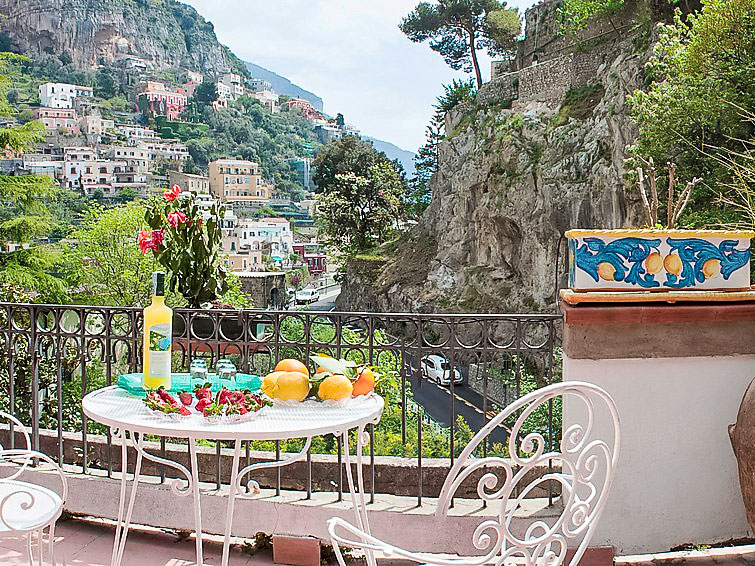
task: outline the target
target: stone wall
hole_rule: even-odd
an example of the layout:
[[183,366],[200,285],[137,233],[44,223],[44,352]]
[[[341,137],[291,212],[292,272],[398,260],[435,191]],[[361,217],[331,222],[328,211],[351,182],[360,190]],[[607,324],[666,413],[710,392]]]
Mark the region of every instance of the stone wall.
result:
[[[375,492],[416,498],[420,481],[416,458],[388,457],[375,457]],[[337,456],[312,454],[312,488],[314,492],[336,492],[341,478],[346,481],[345,470],[341,477]],[[449,461],[445,458],[422,458],[422,496],[427,497],[438,497],[449,470]],[[110,461],[114,472],[120,471],[120,445],[115,443],[109,447],[105,436],[99,435],[87,435],[88,462],[104,468],[106,462]],[[308,463],[304,460],[281,468],[281,489],[286,490],[307,491]],[[218,472],[216,447],[201,446],[197,446],[200,482],[216,482]],[[64,433],[64,462],[79,467],[82,463],[82,443],[80,433]],[[40,434],[40,450],[56,459],[58,452],[58,440],[56,431],[42,430]],[[166,445],[165,457],[186,467],[190,466],[186,445],[170,444]],[[477,482],[485,471],[479,470],[463,483],[458,492],[458,497],[477,499]],[[277,469],[264,468],[254,472],[253,477],[263,489],[276,487]],[[233,454],[231,448],[221,448],[219,473],[221,480],[227,483],[230,477]],[[165,470],[167,477],[181,477],[174,468],[166,468],[145,459],[142,465],[142,474],[149,476],[160,476],[161,471]],[[275,461],[275,452],[251,451],[249,463]],[[528,471],[527,478],[521,481],[523,486],[548,472],[547,466]],[[527,496],[531,498],[547,497],[547,485],[541,484]],[[152,454],[160,455],[160,444],[156,442],[145,442],[145,449]],[[0,442],[4,446],[10,446],[7,426],[0,426]],[[137,452],[130,448],[128,455],[129,471],[133,471]],[[365,472],[366,489],[370,490],[371,473]],[[16,448],[24,444],[20,435],[16,432]],[[561,492],[554,482],[553,488],[555,495]],[[245,454],[242,454],[242,465],[246,465]],[[345,483],[341,487],[347,490]]]
[[503,408],[513,402],[516,398],[516,392],[510,390],[502,380],[488,374],[486,379],[486,372],[477,364],[470,364],[469,368],[467,385],[481,395],[485,396]]

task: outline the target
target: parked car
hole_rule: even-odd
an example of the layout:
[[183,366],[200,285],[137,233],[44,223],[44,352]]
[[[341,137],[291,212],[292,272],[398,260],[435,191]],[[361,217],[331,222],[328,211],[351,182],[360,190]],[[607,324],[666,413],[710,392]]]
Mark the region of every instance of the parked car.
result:
[[[438,355],[433,355],[424,356],[420,361],[421,376],[429,380],[433,380],[440,385],[450,386],[451,382],[451,366],[448,360]],[[455,385],[463,383],[463,378],[458,368],[453,369],[453,381]]]
[[295,297],[296,304],[307,304],[319,301],[320,297],[319,291],[312,289],[304,289],[296,292]]

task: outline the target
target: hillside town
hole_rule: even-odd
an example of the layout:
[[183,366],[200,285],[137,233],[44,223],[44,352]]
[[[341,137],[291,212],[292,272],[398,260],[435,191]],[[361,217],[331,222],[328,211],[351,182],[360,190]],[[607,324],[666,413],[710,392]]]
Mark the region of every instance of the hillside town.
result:
[[[333,265],[329,265],[326,251],[318,239],[314,219],[313,151],[288,161],[297,174],[297,182],[306,196],[296,202],[288,195],[276,190],[274,180],[265,178],[257,162],[229,157],[208,162],[206,173],[184,170],[191,159],[187,145],[177,137],[168,137],[162,124],[182,125],[197,88],[210,79],[197,72],[185,71],[175,85],[157,80],[145,62],[128,56],[119,62],[134,83],[132,95],[136,112],[109,112],[107,119],[91,86],[53,82],[38,84],[39,105],[33,109],[33,118],[45,126],[45,142],[38,144],[35,151],[4,156],[0,161],[0,173],[6,175],[42,175],[51,178],[55,185],[107,204],[147,198],[175,185],[195,195],[205,211],[218,202],[227,210],[222,225],[225,267],[240,277],[243,289],[255,297],[255,304],[266,307],[286,305],[294,293],[281,275],[304,268],[307,277],[295,277],[296,286],[305,283],[325,285],[332,280]],[[269,81],[248,78],[229,72],[214,78],[213,85],[217,96],[211,103],[214,109],[226,108],[244,96],[255,100],[269,113],[292,112],[307,120],[320,142],[324,144],[348,135],[360,137],[359,131],[343,122],[331,119],[317,110],[305,99],[282,96],[273,91]],[[271,286],[277,290],[272,300],[269,290]]]

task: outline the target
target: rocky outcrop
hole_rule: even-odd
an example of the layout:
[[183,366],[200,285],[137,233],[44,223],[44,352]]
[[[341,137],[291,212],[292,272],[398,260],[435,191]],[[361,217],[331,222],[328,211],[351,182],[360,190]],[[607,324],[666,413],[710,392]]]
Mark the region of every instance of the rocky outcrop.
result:
[[78,68],[89,69],[101,64],[110,65],[131,55],[143,60],[156,69],[183,68],[212,74],[243,66],[216,38],[213,25],[205,20],[191,7],[172,0],[0,0],[0,31],[16,51],[28,54],[51,54],[60,56],[66,52]]
[[628,116],[624,97],[641,85],[644,55],[627,48],[605,54],[590,84],[569,91],[561,104],[519,101],[502,100],[495,84],[482,88],[474,105],[463,107],[447,116],[447,140],[440,147],[440,168],[433,180],[433,200],[419,223],[368,277],[359,277],[359,264],[350,265],[336,308],[362,311],[367,296],[374,311],[437,311],[520,312],[554,310],[554,273],[559,240],[567,229],[579,227],[620,227],[641,222],[639,204],[628,189],[624,174],[625,147],[636,138],[636,130]]

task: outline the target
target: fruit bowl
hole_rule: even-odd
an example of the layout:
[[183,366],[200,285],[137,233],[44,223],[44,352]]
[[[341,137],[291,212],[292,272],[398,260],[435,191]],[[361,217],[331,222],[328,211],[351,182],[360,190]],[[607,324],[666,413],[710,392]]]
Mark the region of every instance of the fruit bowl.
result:
[[213,396],[210,382],[202,384],[196,384],[193,394],[185,391],[180,392],[177,398],[162,387],[154,391],[148,391],[143,400],[146,408],[152,413],[173,420],[188,418],[194,416],[203,418],[209,422],[237,422],[251,418],[266,406],[273,405],[270,400],[256,393],[246,390],[231,390],[223,387]]
[[307,365],[297,359],[283,359],[275,366],[274,371],[265,376],[260,387],[260,392],[271,398],[276,406],[295,406],[305,401],[312,401],[336,407],[344,406],[354,399],[373,392],[378,376],[374,369],[366,365],[360,366],[352,361],[319,354],[309,357],[317,369],[312,375]]

